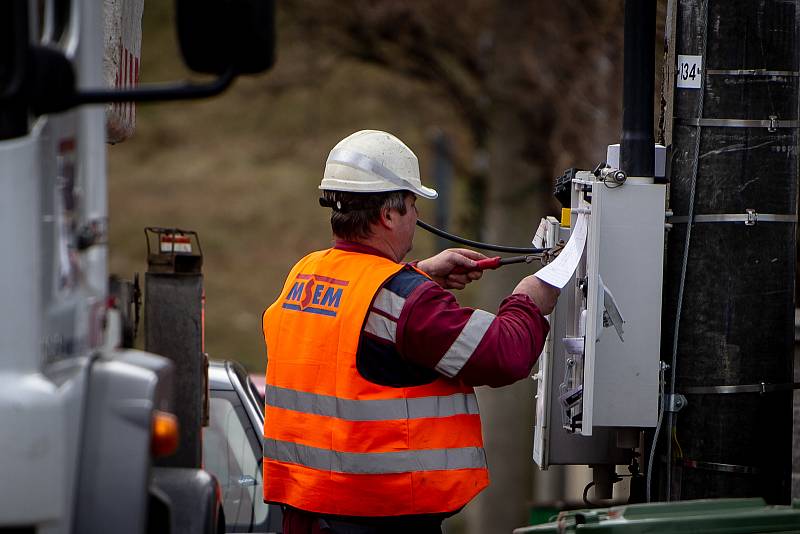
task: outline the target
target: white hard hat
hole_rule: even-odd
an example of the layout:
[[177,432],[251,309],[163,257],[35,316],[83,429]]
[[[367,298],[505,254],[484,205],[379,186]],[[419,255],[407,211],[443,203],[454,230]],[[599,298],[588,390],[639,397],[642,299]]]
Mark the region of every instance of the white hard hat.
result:
[[362,130],[350,135],[339,142],[329,154],[319,189],[352,192],[382,192],[407,190],[425,198],[434,199],[439,195],[436,191],[421,184],[418,160],[412,150],[396,137],[386,132],[373,130]]

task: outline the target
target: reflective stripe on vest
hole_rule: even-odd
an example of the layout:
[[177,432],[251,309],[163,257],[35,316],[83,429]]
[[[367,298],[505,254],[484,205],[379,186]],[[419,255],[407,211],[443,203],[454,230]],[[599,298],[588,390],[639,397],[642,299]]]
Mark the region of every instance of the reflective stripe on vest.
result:
[[333,417],[350,421],[370,421],[448,417],[458,415],[473,415],[479,413],[477,400],[475,394],[456,393],[451,395],[395,399],[351,400],[267,385],[265,397],[267,405],[309,414]]
[[394,343],[396,340],[396,334],[397,322],[374,312],[370,312],[368,316],[364,329],[365,331],[385,340]]
[[392,317],[398,319],[405,303],[406,299],[383,287],[379,292],[374,301],[373,306]]
[[483,448],[473,447],[442,449],[411,450],[396,452],[366,453],[348,453],[313,447],[292,442],[264,439],[264,456],[268,459],[291,463],[325,471],[352,474],[388,474],[427,471],[437,471],[486,468],[486,463]]

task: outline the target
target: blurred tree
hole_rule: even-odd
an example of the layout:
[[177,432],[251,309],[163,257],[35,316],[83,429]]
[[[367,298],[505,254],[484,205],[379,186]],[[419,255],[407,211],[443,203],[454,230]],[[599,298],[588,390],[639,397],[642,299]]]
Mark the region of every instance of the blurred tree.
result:
[[[428,1],[364,0],[343,3],[332,0],[290,0],[280,3],[288,20],[303,30],[316,60],[334,69],[335,62],[318,59],[330,56],[363,61],[429,84],[461,118],[474,145],[470,164],[459,166],[468,176],[473,207],[469,215],[472,230],[481,234],[485,229],[487,206],[496,189],[525,207],[527,219],[534,205],[539,213],[549,206],[550,179],[553,168],[580,160],[585,166],[595,162],[597,133],[604,139],[615,136],[618,129],[621,44],[621,2],[571,0],[548,3],[520,3],[509,0],[475,0],[457,3]],[[503,177],[509,174],[497,168],[501,159],[506,166],[524,165],[513,173],[513,191],[503,187]],[[538,203],[530,204],[531,197],[541,197]],[[495,146],[492,139],[501,139],[501,146]]]
[[[540,217],[556,211],[550,194],[553,175],[567,166],[591,167],[604,158],[606,145],[617,141],[620,132],[622,31],[622,0],[565,0],[558,2],[519,2],[512,0],[471,0],[459,2],[384,0],[286,0],[280,3],[284,16],[306,36],[316,62],[333,70],[338,59],[363,61],[426,83],[460,118],[471,139],[471,154],[456,163],[457,173],[468,181],[470,205],[465,226],[471,234],[496,243],[522,245],[529,243]],[[526,522],[526,507],[531,501],[532,384],[523,382],[504,389],[479,391],[493,485],[469,508],[470,532],[508,532]],[[486,276],[479,286],[479,304],[491,310],[508,294],[525,271],[506,268],[507,276]]]

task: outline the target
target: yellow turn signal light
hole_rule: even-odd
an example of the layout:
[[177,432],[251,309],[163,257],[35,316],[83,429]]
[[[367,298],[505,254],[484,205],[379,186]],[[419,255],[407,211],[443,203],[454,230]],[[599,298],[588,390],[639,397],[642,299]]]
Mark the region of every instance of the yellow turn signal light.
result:
[[178,449],[179,435],[179,422],[174,414],[154,409],[152,423],[151,452],[155,457],[167,456],[172,454]]

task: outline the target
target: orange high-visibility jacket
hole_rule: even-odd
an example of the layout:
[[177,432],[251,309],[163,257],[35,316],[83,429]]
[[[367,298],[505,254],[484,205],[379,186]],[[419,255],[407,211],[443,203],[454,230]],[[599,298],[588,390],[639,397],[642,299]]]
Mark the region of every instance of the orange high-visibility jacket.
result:
[[456,512],[489,484],[476,397],[472,388],[444,376],[427,385],[408,387],[388,387],[369,382],[360,375],[355,364],[361,330],[371,302],[383,283],[404,266],[379,256],[331,249],[310,254],[293,268],[277,301],[264,314],[263,327],[268,353],[264,439],[264,500],[281,503],[309,512],[349,516],[390,516]]

